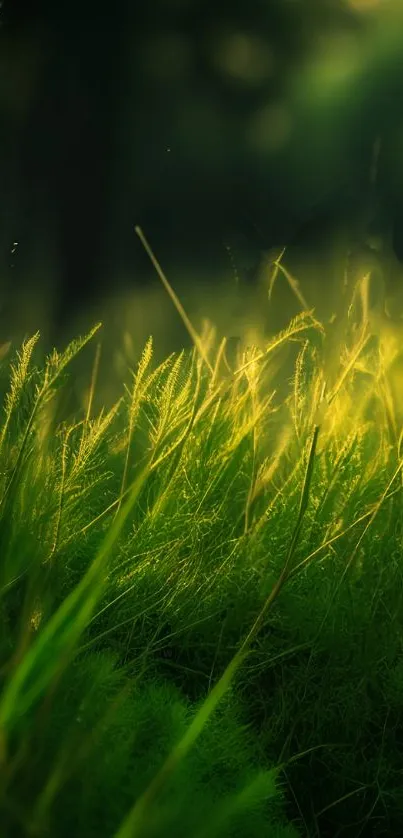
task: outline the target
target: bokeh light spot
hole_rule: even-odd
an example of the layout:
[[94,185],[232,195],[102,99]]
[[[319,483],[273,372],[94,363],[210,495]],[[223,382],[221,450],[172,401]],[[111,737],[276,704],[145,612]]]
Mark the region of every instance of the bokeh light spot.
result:
[[274,152],[281,148],[286,142],[290,136],[292,125],[292,121],[290,111],[282,104],[269,104],[256,112],[250,121],[247,130],[247,139],[250,146],[260,152]]
[[212,57],[215,64],[223,74],[243,82],[252,83],[258,83],[272,74],[274,60],[273,53],[265,43],[255,36],[253,37],[240,32],[224,34],[214,39],[212,50]]

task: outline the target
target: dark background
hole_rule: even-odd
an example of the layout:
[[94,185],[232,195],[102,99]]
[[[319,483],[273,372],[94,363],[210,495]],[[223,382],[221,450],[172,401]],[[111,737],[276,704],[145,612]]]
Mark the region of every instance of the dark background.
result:
[[[127,327],[165,330],[170,342],[185,341],[185,333],[170,302],[162,318],[158,313],[164,305],[155,274],[134,232],[134,224],[142,227],[172,283],[193,312],[207,314],[229,332],[240,325],[245,299],[239,289],[254,289],[262,254],[286,243],[290,265],[301,264],[311,282],[311,299],[326,294],[335,271],[335,243],[361,236],[369,223],[385,237],[396,264],[403,258],[403,17],[398,2],[318,0],[152,0],[139,4],[123,0],[107,3],[4,0],[0,13],[0,226],[1,326],[6,340],[12,331],[43,328],[48,340],[60,342],[79,322],[91,326],[99,310]],[[381,139],[376,186],[368,185],[375,139]],[[296,314],[284,288],[276,305]],[[134,320],[124,320],[130,305],[137,311]]]

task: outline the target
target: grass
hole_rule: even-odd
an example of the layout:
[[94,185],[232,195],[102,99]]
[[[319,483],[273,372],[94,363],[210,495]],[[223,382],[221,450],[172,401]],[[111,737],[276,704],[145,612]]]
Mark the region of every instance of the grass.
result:
[[[87,399],[72,416],[61,396],[68,387],[68,366],[100,336],[100,323],[61,353],[55,351],[34,366],[39,334],[27,340],[12,359],[1,358],[3,416],[0,434],[0,772],[0,838],[48,837],[163,838],[170,835],[191,838],[302,838],[400,834],[403,824],[401,769],[403,680],[402,465],[401,415],[388,375],[390,363],[381,338],[375,334],[367,308],[368,277],[359,282],[334,332],[305,310],[263,348],[239,349],[235,370],[227,363],[225,338],[218,346],[214,329],[208,322],[200,336],[187,317],[144,238],[138,232],[195,345],[153,366],[153,340],[148,339],[135,370],[129,370],[120,400],[95,412],[101,342],[96,345]],[[286,396],[279,396],[274,365],[288,345],[296,347],[294,373]]]

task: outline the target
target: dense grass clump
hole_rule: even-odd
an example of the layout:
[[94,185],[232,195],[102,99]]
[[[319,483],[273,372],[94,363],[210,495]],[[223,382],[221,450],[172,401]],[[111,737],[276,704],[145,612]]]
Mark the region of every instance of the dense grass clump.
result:
[[[98,331],[98,326],[60,354],[55,350],[37,367],[32,361],[39,335],[26,340],[9,365],[3,360],[4,407],[0,436],[0,687],[1,836],[33,836],[229,838],[398,835],[403,827],[401,772],[403,673],[401,416],[388,379],[388,358],[365,313],[351,304],[345,319],[342,344],[309,312],[302,313],[262,349],[239,350],[234,369],[226,363],[225,340],[217,348],[214,330],[207,323],[200,337],[193,329],[194,349],[174,354],[153,368],[153,342],[150,337],[116,404],[94,413],[98,348],[86,403],[72,415],[61,402],[67,367]],[[288,344],[296,348],[294,370],[286,395],[279,397],[273,362]]]

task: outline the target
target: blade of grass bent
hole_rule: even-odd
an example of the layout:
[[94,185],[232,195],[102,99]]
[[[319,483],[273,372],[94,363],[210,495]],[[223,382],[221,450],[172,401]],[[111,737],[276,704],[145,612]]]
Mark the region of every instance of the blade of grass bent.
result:
[[94,560],[82,580],[61,605],[43,629],[6,685],[0,700],[0,737],[4,738],[5,734],[11,730],[19,717],[28,711],[32,704],[40,697],[62,665],[64,665],[91,616],[104,584],[104,574],[109,554],[116,541],[131,510],[151,470],[151,463],[148,463],[133,483],[129,496],[118,517],[114,520],[103,541]]
[[139,238],[167,292],[173,302],[185,325],[204,362],[208,368],[211,374],[213,374],[213,369],[205,353],[203,345],[180,301],[167,279],[146,238],[141,228],[136,225],[135,231]]

